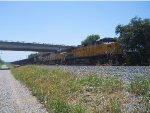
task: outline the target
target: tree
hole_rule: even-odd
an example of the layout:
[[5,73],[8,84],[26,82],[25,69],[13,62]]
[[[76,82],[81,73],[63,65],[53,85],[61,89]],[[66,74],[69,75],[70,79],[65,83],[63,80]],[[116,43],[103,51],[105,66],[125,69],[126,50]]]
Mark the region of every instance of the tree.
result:
[[3,63],[4,62],[1,58],[0,56],[0,63]]
[[28,55],[28,58],[32,58],[38,56],[38,53],[30,53],[32,54]]
[[99,37],[101,36],[97,35],[91,34],[93,35],[89,35],[86,39],[81,42],[82,45],[85,45],[89,43],[90,42],[96,41],[97,40],[101,38]]
[[137,17],[133,17],[135,18],[132,18],[129,24],[125,25],[118,25],[116,28],[116,34],[119,34],[119,40],[121,43],[123,47],[125,55],[127,56],[127,60],[132,64],[142,64],[147,63],[149,58],[150,52],[150,19],[142,19]]
[[50,52],[40,52],[36,53],[32,53],[28,55],[28,58],[32,58],[37,57],[41,55],[43,55],[48,53]]

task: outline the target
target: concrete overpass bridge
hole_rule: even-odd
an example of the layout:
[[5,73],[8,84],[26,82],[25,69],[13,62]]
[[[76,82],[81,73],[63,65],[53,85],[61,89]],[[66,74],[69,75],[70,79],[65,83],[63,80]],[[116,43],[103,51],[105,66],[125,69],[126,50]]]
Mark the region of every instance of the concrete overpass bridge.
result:
[[52,52],[59,51],[63,51],[73,48],[73,46],[59,45],[42,44],[34,43],[27,43],[17,42],[13,42],[1,41],[0,39],[0,50],[7,50],[22,51],[28,51],[43,52]]

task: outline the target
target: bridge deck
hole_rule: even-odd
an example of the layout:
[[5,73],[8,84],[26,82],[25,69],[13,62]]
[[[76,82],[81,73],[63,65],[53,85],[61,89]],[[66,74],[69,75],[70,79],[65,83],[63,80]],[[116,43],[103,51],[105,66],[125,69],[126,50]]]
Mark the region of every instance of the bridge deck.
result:
[[16,42],[12,42],[0,41],[0,50],[8,50],[23,51],[30,51],[45,52],[51,52],[65,50],[72,48],[73,48],[73,46],[59,45],[42,44],[32,43],[28,43]]

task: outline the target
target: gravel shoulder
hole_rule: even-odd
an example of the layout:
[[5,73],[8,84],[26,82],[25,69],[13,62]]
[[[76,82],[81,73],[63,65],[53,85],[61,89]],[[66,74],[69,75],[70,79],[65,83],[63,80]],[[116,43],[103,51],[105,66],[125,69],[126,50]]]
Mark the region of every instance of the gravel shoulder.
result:
[[[39,103],[38,102],[34,96],[32,96],[31,92],[24,86],[20,84],[20,82],[15,79],[12,75],[10,71],[11,70],[0,70],[0,113],[47,113],[46,109]],[[4,69],[7,66],[3,66]]]

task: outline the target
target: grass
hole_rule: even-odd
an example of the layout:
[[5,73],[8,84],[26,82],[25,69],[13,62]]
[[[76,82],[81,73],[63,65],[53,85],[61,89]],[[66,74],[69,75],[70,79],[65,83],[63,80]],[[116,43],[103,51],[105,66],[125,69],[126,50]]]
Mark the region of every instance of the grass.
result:
[[0,69],[1,67],[1,66],[5,63],[0,63]]
[[[128,91],[136,95],[137,99],[138,105],[134,106],[136,107],[135,110],[137,112],[139,111],[143,113],[150,113],[150,79],[143,76],[139,77],[135,77],[131,82],[128,89],[130,90]],[[141,107],[143,109],[138,109]]]
[[111,113],[121,113],[121,104],[117,98],[114,98],[110,100],[110,105],[107,106],[107,111]]
[[123,86],[122,88],[122,83],[120,81],[113,77],[103,77],[101,78],[95,75],[92,75],[88,76],[84,77],[86,78],[82,78],[80,82],[81,84],[89,86],[87,90],[91,91],[89,90],[91,90],[97,93],[98,92],[112,93],[119,90],[122,90]]
[[46,107],[48,112],[57,113],[81,113],[85,110],[83,109],[82,109],[80,105],[76,104],[77,105],[69,105],[68,100],[69,95],[70,91],[71,93],[76,92],[78,86],[74,83],[69,82],[71,79],[73,82],[77,82],[74,79],[75,76],[74,76],[69,73],[59,70],[54,70],[50,71],[45,69],[41,69],[33,66],[26,66],[28,67],[24,67],[13,69],[12,72],[18,80],[22,81],[32,92],[34,96],[36,96],[39,101]]
[[7,67],[11,69],[14,68],[14,65],[10,63],[6,63]]
[[80,77],[73,74],[72,73],[61,70],[50,70],[44,69],[34,66],[25,66],[21,67],[12,69],[12,72],[16,79],[21,81],[24,84],[31,90],[33,95],[36,96],[40,103],[42,103],[46,108],[48,112],[53,113],[117,113],[121,112],[123,102],[125,97],[123,91],[124,87],[121,81],[113,77],[99,77],[95,75],[80,76]]
[[150,95],[150,79],[149,79],[142,77],[135,77],[133,81],[131,83],[129,89],[129,91],[137,95],[147,95],[149,93]]

